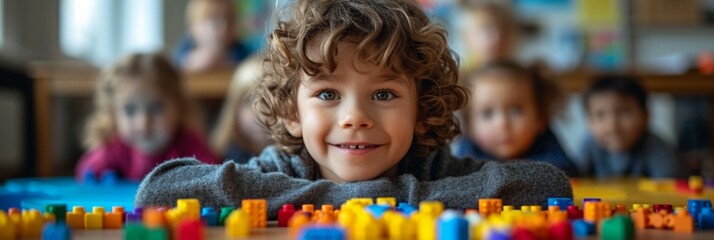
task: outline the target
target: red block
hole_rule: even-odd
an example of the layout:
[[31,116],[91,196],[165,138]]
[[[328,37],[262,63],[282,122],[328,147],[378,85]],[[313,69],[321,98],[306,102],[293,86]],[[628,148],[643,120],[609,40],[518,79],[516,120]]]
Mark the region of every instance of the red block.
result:
[[176,229],[176,233],[175,235],[176,239],[181,240],[204,240],[204,233],[203,224],[200,219],[189,219],[187,218],[178,225],[180,226]]
[[292,217],[295,212],[295,210],[294,205],[290,204],[287,204],[282,206],[278,213],[278,226],[281,227],[287,227],[289,219]]
[[673,205],[669,204],[654,204],[653,206],[653,210],[654,212],[658,212],[661,210],[666,210],[668,214],[669,213],[674,213],[673,209]]
[[550,225],[548,230],[549,234],[549,239],[556,240],[572,240],[573,238],[573,232],[571,224],[567,222],[561,222],[553,224]]
[[582,219],[583,217],[583,211],[578,208],[577,206],[573,205],[567,207],[568,219],[574,220],[575,219]]
[[512,233],[511,240],[537,240],[537,238],[535,234],[529,230],[525,228],[519,227],[517,227],[512,230]]

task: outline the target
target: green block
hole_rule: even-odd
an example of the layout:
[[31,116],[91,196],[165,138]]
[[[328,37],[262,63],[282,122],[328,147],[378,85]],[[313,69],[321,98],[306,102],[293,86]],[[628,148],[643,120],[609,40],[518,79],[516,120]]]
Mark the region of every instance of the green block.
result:
[[57,222],[65,222],[66,216],[67,208],[66,204],[47,204],[45,208],[46,213],[51,213],[54,215]]
[[124,239],[127,240],[142,239],[146,239],[148,232],[147,228],[142,224],[139,224],[131,223],[124,226]]
[[228,216],[235,208],[236,207],[222,207],[220,212],[218,224],[220,226],[224,226],[225,222],[225,220]]
[[167,240],[168,238],[166,230],[163,228],[149,228],[147,231],[146,240]]
[[635,239],[634,224],[632,220],[629,216],[617,215],[609,219],[603,220],[601,227],[601,239],[606,240],[626,240]]

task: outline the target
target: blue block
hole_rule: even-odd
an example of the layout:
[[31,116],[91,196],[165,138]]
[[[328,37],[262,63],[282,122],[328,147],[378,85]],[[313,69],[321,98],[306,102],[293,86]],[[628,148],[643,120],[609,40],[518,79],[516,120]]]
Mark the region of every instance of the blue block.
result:
[[368,205],[366,208],[366,210],[372,214],[376,219],[380,219],[385,212],[391,208],[390,206],[384,205],[378,205],[374,204],[372,205]]
[[401,212],[406,216],[410,216],[410,215],[418,210],[417,207],[414,206],[408,203],[402,202],[400,202],[396,208],[396,210]]
[[595,225],[592,223],[590,223],[581,219],[579,219],[572,222],[573,232],[576,236],[581,237],[586,237],[591,235],[595,233]]
[[102,175],[100,181],[101,185],[106,186],[116,186],[118,183],[120,178],[118,174],[113,170],[106,170]]
[[316,239],[323,240],[342,240],[346,239],[345,232],[342,228],[331,226],[309,226],[302,229],[297,239],[300,240],[312,240]]
[[469,236],[468,222],[462,215],[455,211],[451,210],[446,210],[439,219],[437,225],[437,233],[438,239],[443,240],[467,240]]
[[89,169],[86,169],[83,173],[81,178],[82,184],[87,185],[97,185],[98,182],[96,176],[95,172]]
[[214,208],[208,207],[204,207],[202,210],[201,216],[201,220],[208,226],[218,226],[218,215]]
[[714,229],[714,213],[710,207],[706,207],[702,209],[703,210],[699,213],[698,220],[698,228],[708,230]]
[[44,225],[42,233],[42,239],[45,240],[69,240],[71,236],[71,234],[70,230],[66,224],[65,222],[60,222],[56,223],[48,223]]
[[687,210],[690,214],[695,222],[695,226],[699,227],[698,224],[698,217],[703,208],[712,208],[712,204],[710,200],[696,199],[689,199],[687,205]]
[[566,211],[568,206],[570,206],[574,205],[573,200],[570,198],[548,198],[548,206],[559,206],[560,210]]
[[510,240],[512,239],[510,233],[499,230],[493,229],[490,231],[489,231],[487,236],[486,237],[487,240]]

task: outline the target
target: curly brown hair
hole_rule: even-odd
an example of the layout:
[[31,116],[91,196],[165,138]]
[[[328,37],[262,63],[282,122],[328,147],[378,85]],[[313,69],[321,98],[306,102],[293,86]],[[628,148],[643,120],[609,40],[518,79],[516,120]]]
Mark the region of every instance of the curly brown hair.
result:
[[[461,131],[453,113],[464,107],[468,99],[468,92],[458,84],[458,66],[453,51],[447,46],[447,33],[444,28],[430,21],[423,11],[410,0],[299,0],[278,13],[277,27],[270,34],[265,57],[267,68],[263,79],[256,90],[258,96],[254,105],[261,121],[271,132],[271,136],[284,151],[294,154],[302,152],[304,145],[303,140],[290,135],[284,122],[298,120],[296,98],[298,87],[301,82],[299,77],[301,70],[309,76],[315,76],[326,70],[331,72],[336,69],[337,46],[341,41],[356,42],[355,59],[373,64],[397,74],[406,73],[414,79],[417,90],[418,102],[417,125],[424,128],[415,132],[413,144],[408,154],[417,157],[426,157],[438,147],[446,144]],[[316,58],[325,60],[321,62],[316,62],[307,57],[310,49],[319,49],[319,53],[312,52],[309,56],[320,55]]]

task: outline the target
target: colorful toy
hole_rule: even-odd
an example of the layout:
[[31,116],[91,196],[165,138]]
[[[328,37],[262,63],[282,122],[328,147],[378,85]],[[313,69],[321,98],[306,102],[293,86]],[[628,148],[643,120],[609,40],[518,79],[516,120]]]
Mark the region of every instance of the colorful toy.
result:
[[71,234],[70,228],[69,228],[65,222],[61,221],[57,223],[51,223],[45,224],[43,229],[42,232],[42,239],[45,240],[70,240]]
[[617,215],[611,218],[603,220],[601,226],[601,239],[612,240],[625,240],[634,239],[635,232],[634,229],[634,224],[631,218],[627,216]]
[[228,237],[244,237],[249,236],[251,227],[249,216],[246,212],[240,209],[236,209],[225,219],[226,235]]
[[252,227],[256,227],[265,228],[267,225],[267,204],[265,199],[246,199],[242,201],[242,209],[249,215],[249,219]]
[[288,225],[288,221],[292,216],[295,212],[294,205],[290,204],[287,204],[282,206],[278,213],[278,226],[282,227],[286,227]]

